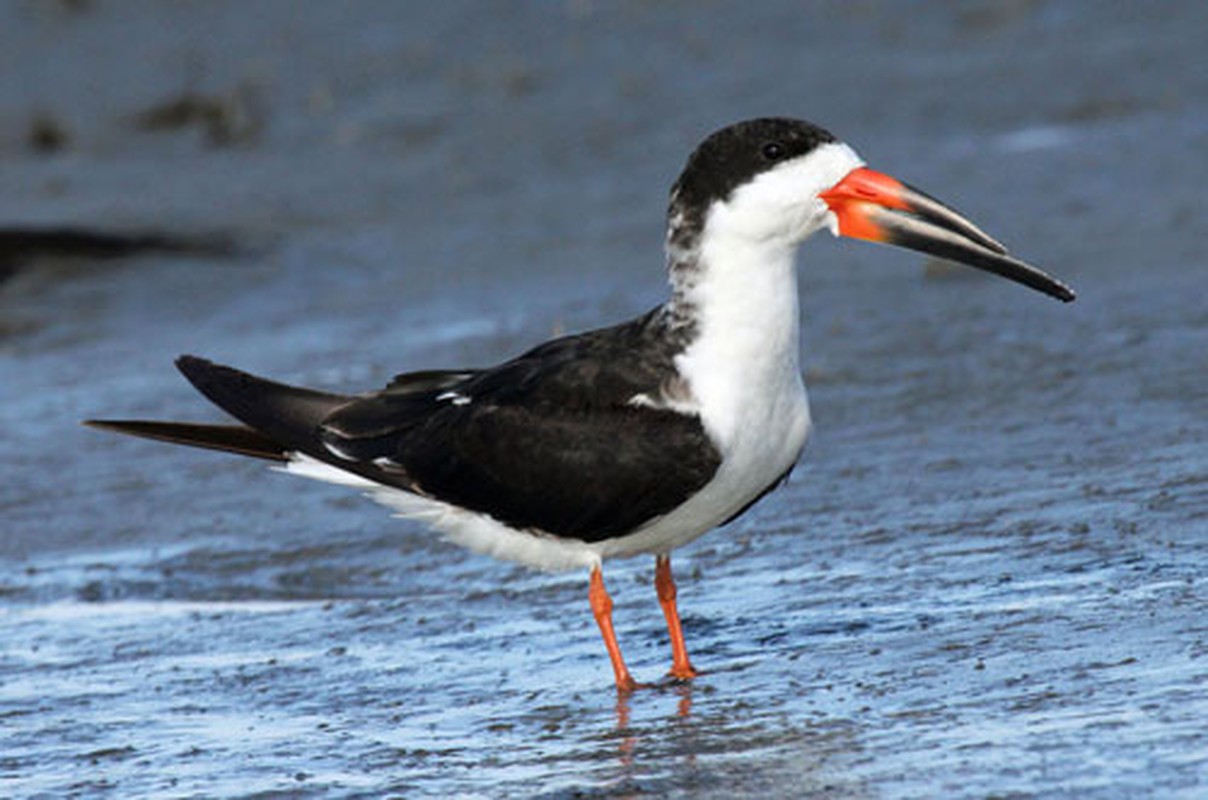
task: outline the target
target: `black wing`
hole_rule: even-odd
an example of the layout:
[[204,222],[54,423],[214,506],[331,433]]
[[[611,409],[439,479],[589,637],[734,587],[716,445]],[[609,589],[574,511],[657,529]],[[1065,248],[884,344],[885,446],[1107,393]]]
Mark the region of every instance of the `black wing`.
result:
[[511,526],[592,541],[618,536],[679,505],[711,479],[721,460],[697,416],[632,402],[637,394],[656,399],[675,378],[673,343],[651,331],[660,319],[653,314],[624,325],[555,340],[494,368],[432,382],[430,373],[399,377],[385,391],[356,399],[333,412],[321,425],[321,439],[330,450],[355,463],[376,465],[383,475],[377,479],[492,516]]

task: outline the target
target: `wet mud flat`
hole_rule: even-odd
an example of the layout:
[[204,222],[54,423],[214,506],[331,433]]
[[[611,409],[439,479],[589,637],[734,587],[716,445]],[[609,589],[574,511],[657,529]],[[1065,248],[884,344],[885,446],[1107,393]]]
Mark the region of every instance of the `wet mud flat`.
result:
[[[1204,160],[1208,91],[1193,69],[1205,23],[1199,4],[1167,4],[1163,15],[1070,4],[985,4],[955,14],[939,4],[908,10],[853,4],[840,14],[771,5],[685,17],[674,7],[530,9],[504,14],[366,4],[335,12],[270,3],[202,5],[13,4],[3,11],[5,70],[26,80],[0,84],[6,194],[0,198],[0,225],[11,243],[0,288],[0,796],[505,797],[1201,797],[1208,785],[1208,396],[1202,189],[1187,165]],[[98,414],[212,419],[169,364],[190,351],[296,383],[368,390],[404,369],[492,363],[562,330],[589,328],[641,312],[659,299],[664,188],[699,135],[734,118],[772,111],[817,118],[883,168],[944,197],[1081,292],[1070,308],[1001,283],[853,243],[809,242],[802,256],[803,355],[817,430],[790,482],[746,517],[674,554],[688,646],[703,675],[689,686],[659,680],[671,661],[647,559],[607,565],[619,636],[636,677],[656,684],[619,701],[586,599],[586,575],[534,573],[463,553],[358,496],[215,455],[103,437],[76,424]],[[101,258],[106,240],[224,244],[220,247],[138,247]]]

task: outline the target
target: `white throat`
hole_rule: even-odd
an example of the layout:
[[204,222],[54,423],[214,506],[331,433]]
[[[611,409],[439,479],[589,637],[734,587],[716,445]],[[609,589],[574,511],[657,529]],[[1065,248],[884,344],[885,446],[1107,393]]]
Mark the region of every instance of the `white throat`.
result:
[[763,422],[751,415],[782,416],[786,402],[790,407],[804,403],[799,364],[799,312],[794,247],[777,244],[705,236],[699,255],[701,271],[689,293],[694,309],[697,335],[676,363],[698,401],[707,430],[722,449],[744,432],[740,428]]

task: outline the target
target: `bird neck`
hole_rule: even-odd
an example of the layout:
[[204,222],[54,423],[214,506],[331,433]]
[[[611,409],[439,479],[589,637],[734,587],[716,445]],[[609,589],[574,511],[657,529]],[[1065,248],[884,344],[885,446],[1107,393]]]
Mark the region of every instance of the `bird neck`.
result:
[[673,296],[667,305],[665,317],[673,328],[678,325],[686,345],[675,358],[677,370],[691,394],[707,431],[724,456],[737,464],[762,463],[769,438],[784,437],[782,458],[773,459],[780,471],[796,457],[808,429],[808,407],[799,367],[799,315],[794,243],[783,239],[749,237],[736,227],[714,225],[693,235],[675,235],[674,224],[668,242],[669,269]]
[[795,258],[796,242],[775,238],[753,238],[719,225],[705,227],[673,208],[669,220],[667,243],[668,274],[673,296],[666,306],[669,324],[684,333],[691,342],[707,336],[727,343],[722,348],[736,358],[773,363],[776,368],[797,368],[799,341],[799,311]]
[[674,330],[677,325],[687,344],[676,358],[677,369],[698,405],[700,416],[714,441],[728,457],[747,449],[757,457],[760,446],[748,440],[763,439],[772,431],[797,438],[785,446],[794,458],[808,427],[808,410],[799,365],[799,313],[795,264],[795,243],[781,239],[749,237],[733,227],[712,225],[694,235],[669,235],[668,252],[673,297],[666,307],[666,318]]

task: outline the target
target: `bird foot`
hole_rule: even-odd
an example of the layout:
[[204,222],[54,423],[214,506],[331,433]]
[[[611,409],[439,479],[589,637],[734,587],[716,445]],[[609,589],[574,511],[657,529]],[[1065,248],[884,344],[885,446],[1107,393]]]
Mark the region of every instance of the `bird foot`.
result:
[[687,682],[697,677],[700,673],[690,665],[674,666],[666,675],[678,682]]

